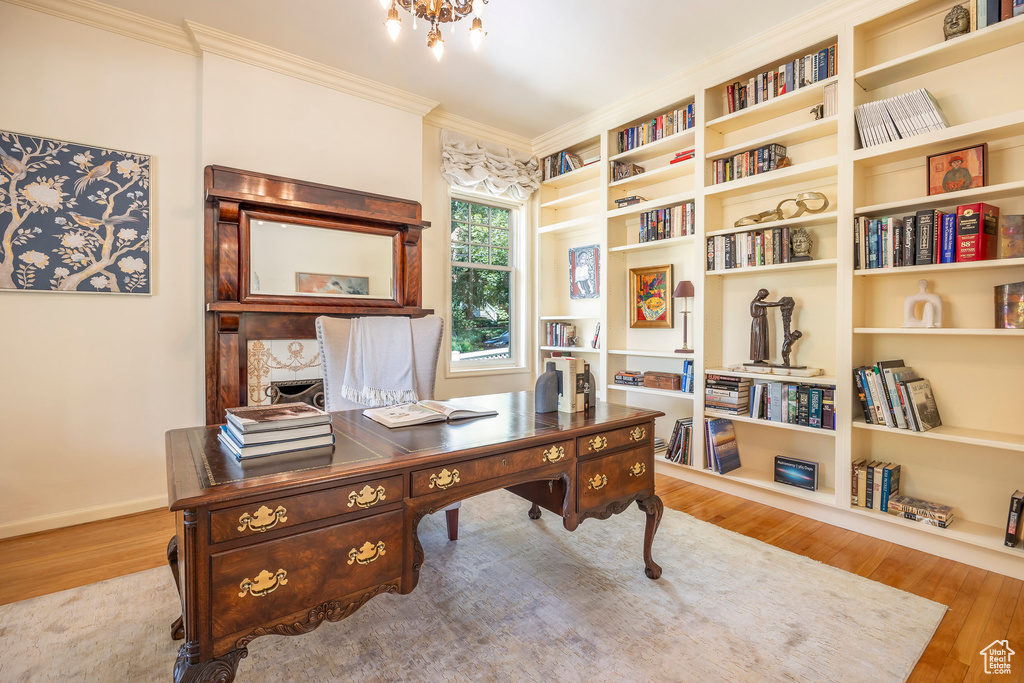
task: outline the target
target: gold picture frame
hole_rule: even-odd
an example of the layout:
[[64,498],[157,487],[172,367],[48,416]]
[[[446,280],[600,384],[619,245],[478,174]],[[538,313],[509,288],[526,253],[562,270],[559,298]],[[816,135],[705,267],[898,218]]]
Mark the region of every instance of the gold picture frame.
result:
[[630,268],[630,328],[673,328],[672,286],[673,282],[673,266],[669,264],[642,268]]

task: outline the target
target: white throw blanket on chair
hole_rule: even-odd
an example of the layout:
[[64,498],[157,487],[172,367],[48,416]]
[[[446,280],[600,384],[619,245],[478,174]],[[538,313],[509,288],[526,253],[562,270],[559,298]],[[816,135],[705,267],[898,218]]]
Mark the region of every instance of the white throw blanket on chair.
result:
[[353,319],[351,324],[345,375],[342,390],[344,398],[363,405],[378,407],[418,401],[414,383],[414,360],[411,321],[404,317],[368,317]]

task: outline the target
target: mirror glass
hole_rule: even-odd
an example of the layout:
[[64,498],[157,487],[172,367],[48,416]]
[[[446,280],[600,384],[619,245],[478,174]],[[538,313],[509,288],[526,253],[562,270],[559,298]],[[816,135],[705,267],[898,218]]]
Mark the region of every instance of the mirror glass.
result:
[[299,295],[303,296],[389,299],[393,298],[393,239],[388,236],[253,219],[249,224],[250,248],[250,293],[268,295]]

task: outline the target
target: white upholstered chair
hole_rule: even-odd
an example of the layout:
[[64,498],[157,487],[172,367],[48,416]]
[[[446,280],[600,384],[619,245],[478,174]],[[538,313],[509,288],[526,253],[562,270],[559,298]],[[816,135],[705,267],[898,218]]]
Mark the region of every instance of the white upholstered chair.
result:
[[[322,316],[316,319],[316,330],[323,371],[325,405],[326,411],[342,411],[367,407],[342,397],[342,387],[347,362],[351,319]],[[434,399],[436,372],[443,335],[443,319],[437,316],[411,319],[414,363],[414,387],[420,399]],[[445,508],[447,529],[450,540],[456,540],[458,533],[458,510],[460,502]]]

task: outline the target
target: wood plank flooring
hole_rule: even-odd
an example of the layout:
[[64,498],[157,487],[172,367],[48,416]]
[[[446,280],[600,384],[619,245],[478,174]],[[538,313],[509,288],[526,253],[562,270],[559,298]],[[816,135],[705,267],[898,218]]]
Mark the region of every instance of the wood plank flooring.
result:
[[[910,677],[911,683],[997,680],[1001,683],[1024,683],[1024,582],[883,541],[700,486],[659,475],[656,488],[666,506],[773,545],[950,606],[942,622]],[[174,532],[173,516],[163,509],[15,538],[0,540],[0,605],[164,565],[167,542]],[[980,650],[993,641],[1006,638],[1016,653],[1012,676],[985,675]]]

